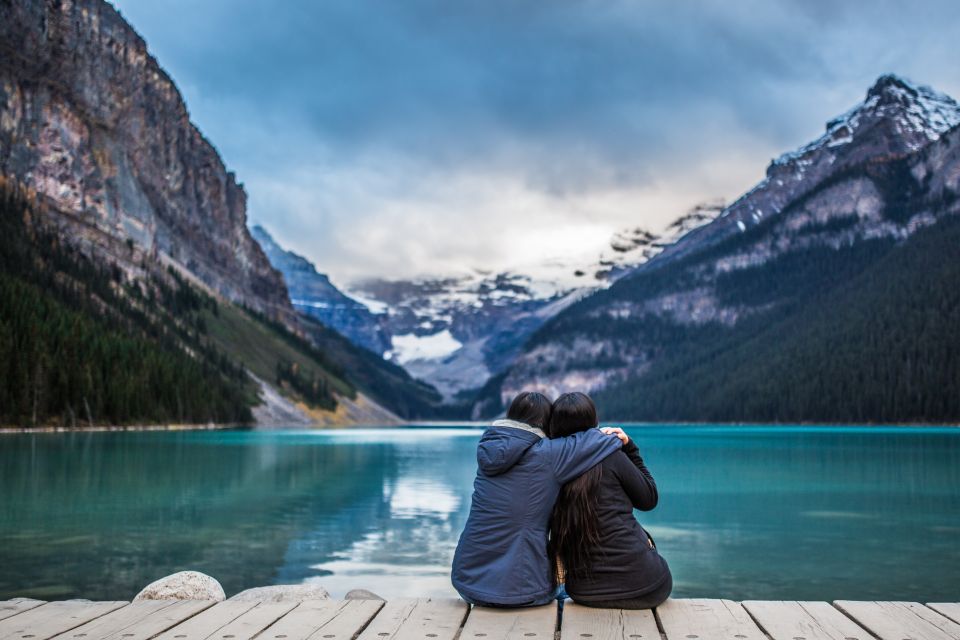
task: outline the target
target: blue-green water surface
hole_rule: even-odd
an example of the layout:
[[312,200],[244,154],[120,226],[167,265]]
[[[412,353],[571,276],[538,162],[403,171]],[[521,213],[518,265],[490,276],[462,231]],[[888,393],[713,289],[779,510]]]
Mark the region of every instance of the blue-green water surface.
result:
[[[307,431],[138,432],[7,435],[0,438],[0,597],[127,599],[152,580],[178,570],[195,569],[219,578],[228,595],[251,586],[316,581],[336,596],[360,586],[387,596],[452,595],[448,566],[469,509],[479,429],[410,429]],[[945,428],[852,428],[689,426],[636,426],[629,429],[659,484],[661,500],[655,511],[638,515],[674,571],[675,596],[744,599],[898,599],[928,601],[960,601],[960,430]]]

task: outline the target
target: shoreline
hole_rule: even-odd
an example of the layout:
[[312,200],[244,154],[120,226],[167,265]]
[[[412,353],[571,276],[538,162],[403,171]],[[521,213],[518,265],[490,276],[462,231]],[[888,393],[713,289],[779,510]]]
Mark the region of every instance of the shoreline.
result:
[[112,432],[129,431],[145,432],[152,431],[202,431],[243,429],[243,430],[255,428],[248,425],[211,423],[204,424],[181,424],[159,425],[101,425],[69,427],[56,426],[28,427],[0,426],[0,434],[50,433]]
[[[482,429],[490,424],[485,421],[411,421],[399,424],[385,425],[364,425],[360,424],[339,426],[327,425],[306,426],[294,425],[287,427],[211,423],[199,424],[137,425],[103,425],[68,427],[56,426],[28,427],[0,426],[0,436],[8,434],[45,434],[68,433],[121,432],[200,431],[223,431],[232,430],[265,431],[287,430],[302,431],[327,431],[377,429]],[[810,422],[774,423],[756,422],[650,422],[604,421],[600,426],[622,426],[628,428],[650,428],[673,427],[679,428],[710,427],[804,428],[838,428],[842,429],[879,428],[921,429],[925,428],[960,429],[960,423],[844,423]]]

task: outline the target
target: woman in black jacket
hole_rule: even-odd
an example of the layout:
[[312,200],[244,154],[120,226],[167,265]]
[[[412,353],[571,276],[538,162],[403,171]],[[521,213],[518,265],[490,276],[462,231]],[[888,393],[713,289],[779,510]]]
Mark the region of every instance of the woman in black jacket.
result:
[[[575,602],[588,606],[607,608],[646,609],[655,607],[667,599],[672,589],[672,577],[667,563],[658,553],[652,539],[632,514],[634,508],[646,511],[653,509],[658,503],[657,486],[639,454],[636,444],[631,439],[623,448],[563,486],[552,514],[550,548],[565,573],[566,591]],[[596,408],[591,399],[583,393],[569,393],[559,397],[553,404],[549,433],[550,438],[563,437],[596,427],[598,423]]]

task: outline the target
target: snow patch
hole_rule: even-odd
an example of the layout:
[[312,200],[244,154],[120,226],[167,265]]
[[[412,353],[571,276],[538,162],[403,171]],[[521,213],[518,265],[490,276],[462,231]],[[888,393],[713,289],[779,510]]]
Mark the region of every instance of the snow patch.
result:
[[462,343],[453,337],[448,328],[440,332],[425,336],[418,336],[414,333],[393,336],[391,340],[392,350],[389,354],[389,358],[400,364],[404,364],[418,360],[433,360],[440,359],[452,354],[462,347]]
[[387,303],[371,298],[360,295],[355,291],[349,290],[351,291],[344,290],[344,293],[354,300],[366,307],[370,312],[376,315],[381,315],[389,312],[389,306]]

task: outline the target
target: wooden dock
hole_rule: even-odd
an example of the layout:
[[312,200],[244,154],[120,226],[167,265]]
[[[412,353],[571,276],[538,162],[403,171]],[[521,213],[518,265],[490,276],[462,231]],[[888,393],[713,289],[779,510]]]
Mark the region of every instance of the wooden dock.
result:
[[587,608],[567,601],[561,620],[556,605],[525,609],[471,608],[458,599],[346,600],[309,601],[301,603],[183,601],[95,602],[81,600],[49,602],[27,599],[0,601],[0,640],[292,640],[960,640],[960,603],[867,602],[855,601],[817,602],[749,601],[741,603],[712,599],[671,599],[654,611],[608,610]]

